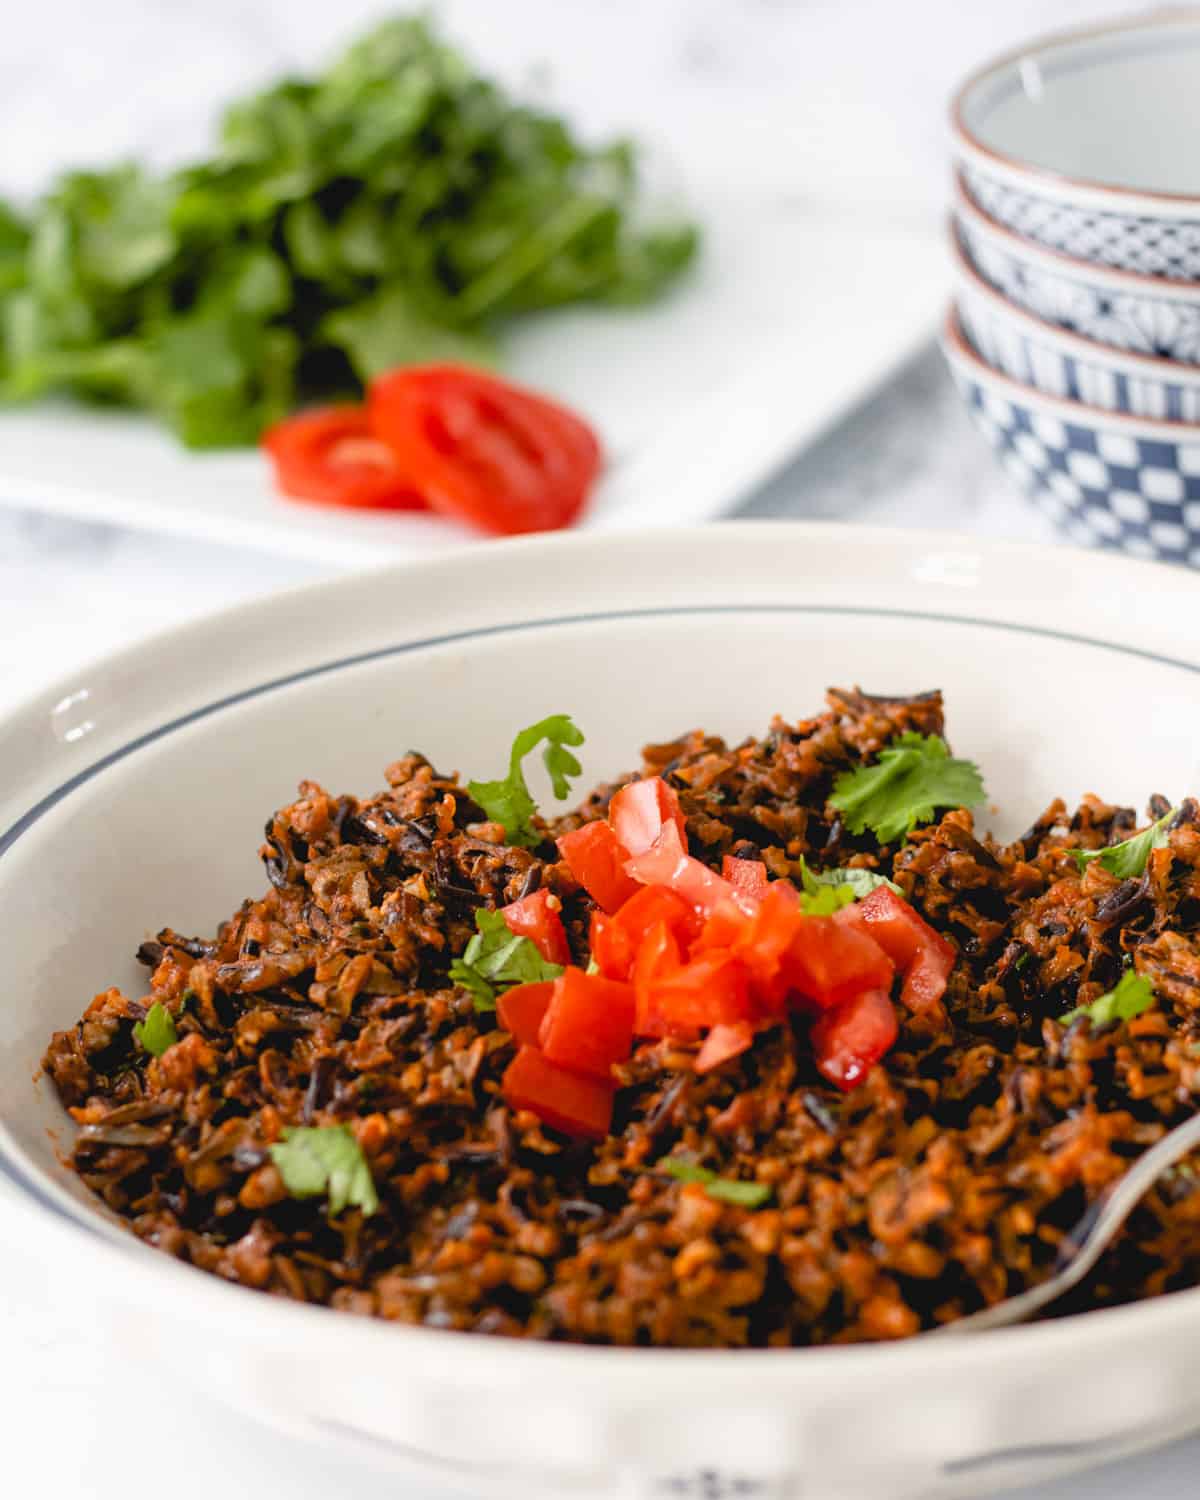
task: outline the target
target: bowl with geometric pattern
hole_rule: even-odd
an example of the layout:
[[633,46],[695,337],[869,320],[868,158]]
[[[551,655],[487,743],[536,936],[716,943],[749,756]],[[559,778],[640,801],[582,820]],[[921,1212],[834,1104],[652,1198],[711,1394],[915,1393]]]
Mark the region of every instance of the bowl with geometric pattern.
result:
[[1004,468],[1042,511],[1079,544],[1120,550],[1138,557],[1200,566],[1200,426],[1181,422],[1161,422],[1104,410],[1081,402],[1050,396],[991,368],[969,343],[953,308],[943,330],[943,348],[953,377],[974,422],[991,443]]
[[1172,9],[1034,41],[982,67],[965,82],[951,105],[953,151],[970,199],[996,222],[1024,238],[1088,263],[1180,282],[1200,281],[1200,184],[1195,165],[1196,100],[1200,90],[1200,10]]
[[1022,309],[998,293],[974,270],[953,233],[951,240],[957,307],[963,330],[974,350],[993,368],[1048,395],[1079,401],[1104,410],[1165,421],[1200,422],[1200,367],[1155,356],[1111,348],[1057,326]]

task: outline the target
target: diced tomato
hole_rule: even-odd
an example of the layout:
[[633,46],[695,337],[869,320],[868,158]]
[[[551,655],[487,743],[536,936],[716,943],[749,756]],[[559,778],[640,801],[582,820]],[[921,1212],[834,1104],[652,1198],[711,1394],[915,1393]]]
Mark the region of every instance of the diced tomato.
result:
[[831,917],[807,916],[800,923],[784,960],[784,970],[792,987],[823,1009],[839,1005],[861,991],[877,989],[889,991],[894,975],[893,962],[877,942],[857,928],[837,923]]
[[664,886],[674,891],[699,913],[708,914],[723,900],[733,897],[733,887],[707,866],[687,853],[677,828],[671,823],[666,823],[651,849],[630,859],[627,869],[634,878],[648,885]]
[[661,1017],[671,1034],[753,1019],[753,1009],[749,995],[749,977],[745,968],[731,953],[709,952],[688,960],[673,971],[660,972],[647,986],[640,1008]]
[[631,977],[635,960],[646,935],[655,925],[663,922],[674,935],[679,945],[688,946],[699,931],[699,919],[686,902],[669,890],[659,887],[637,887],[637,894],[624,904],[614,916],[606,918],[594,913],[591,930],[592,955],[602,973],[611,978],[626,979]]
[[812,1026],[810,1036],[818,1068],[825,1077],[843,1090],[850,1090],[863,1080],[870,1068],[882,1058],[895,1042],[898,1032],[895,1012],[886,991],[868,989],[822,1015]]
[[796,891],[788,882],[778,881],[771,884],[754,911],[744,915],[742,929],[730,944],[731,950],[746,967],[751,979],[751,988],[759,1014],[766,1018],[782,1016],[789,991],[793,986],[794,980],[789,968],[788,957],[804,926],[810,919],[803,914]]
[[497,1014],[499,1023],[521,1045],[538,1046],[541,1024],[550,1003],[555,981],[549,980],[518,985],[500,994],[497,1000]]
[[559,899],[548,890],[540,889],[502,908],[501,912],[509,929],[516,935],[531,939],[546,962],[563,965],[570,963],[570,951],[560,914]]
[[697,1073],[704,1073],[745,1052],[754,1042],[755,1026],[747,1021],[715,1025],[707,1035],[696,1058],[694,1066]]
[[573,1073],[553,1063],[536,1048],[523,1045],[504,1074],[501,1087],[504,1098],[513,1110],[532,1110],[545,1124],[572,1136],[600,1139],[609,1133],[615,1089],[599,1080]]
[[554,529],[570,525],[579,515],[601,467],[600,443],[585,422],[557,403],[478,369],[449,365],[400,368],[373,381],[367,399],[372,427],[410,473],[431,508],[494,533],[511,534]]
[[607,913],[614,913],[641,888],[624,869],[630,856],[606,821],[597,820],[562,835],[557,841],[559,851],[574,877],[600,907]]
[[628,1059],[632,1048],[635,1003],[633,986],[570,967],[554,983],[553,993],[539,1032],[540,1045],[547,1060],[567,1069],[609,1081],[613,1064]]
[[263,435],[262,444],[274,464],[278,489],[292,498],[334,506],[354,508],[414,510],[426,508],[424,499],[395,453],[373,433],[365,406],[337,405],[306,411],[273,425]]
[[673,822],[678,830],[681,842],[686,852],[686,825],[675,791],[660,777],[655,776],[630,783],[614,794],[609,805],[609,822],[620,844],[634,857],[652,849],[666,823]]
[[755,898],[759,898],[765,895],[769,887],[766,865],[759,859],[743,859],[728,855],[723,858],[722,876],[739,893]]
[[940,1001],[957,956],[954,946],[920,917],[912,906],[887,887],[879,887],[865,899],[838,912],[833,920],[867,934],[888,954],[904,977],[900,999],[913,1011],[932,1010]]
[[660,1004],[659,985],[663,979],[678,972],[683,963],[680,945],[675,929],[660,920],[647,930],[637,947],[632,973],[635,996],[635,1033],[640,1036],[663,1037],[672,1029]]

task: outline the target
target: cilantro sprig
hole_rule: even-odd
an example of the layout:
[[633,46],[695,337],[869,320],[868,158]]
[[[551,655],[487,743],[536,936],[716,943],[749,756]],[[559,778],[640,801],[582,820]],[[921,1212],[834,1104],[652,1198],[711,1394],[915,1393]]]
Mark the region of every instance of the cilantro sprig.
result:
[[657,1168],[681,1183],[700,1183],[707,1195],[714,1200],[751,1209],[761,1207],[771,1197],[772,1189],[768,1184],[724,1178],[694,1162],[668,1157],[657,1162]]
[[477,932],[470,940],[461,958],[452,961],[449,972],[450,980],[471,992],[476,1012],[489,1012],[495,1009],[498,990],[520,984],[556,978],[563,973],[563,967],[544,959],[531,939],[511,933],[501,912],[481,909],[476,913]]
[[543,841],[544,835],[531,821],[538,810],[524,777],[521,761],[544,741],[543,761],[550,776],[555,797],[562,801],[569,795],[570,779],[579,776],[583,770],[579,761],[566,747],[584,744],[584,736],[568,714],[554,714],[525,728],[516,735],[511,749],[508,775],[498,781],[469,781],[467,790],[492,822],[501,823],[509,844],[534,848]]
[[348,1206],[360,1208],[365,1216],[372,1216],[380,1206],[369,1165],[353,1132],[346,1124],[315,1127],[285,1127],[282,1140],[270,1146],[270,1154],[290,1195],[302,1199],[327,1194],[330,1214],[336,1216]]
[[160,1057],[179,1040],[172,1015],[161,1002],[155,1002],[150,1008],[144,1020],[133,1025],[132,1032],[134,1041],[146,1051],[156,1057]]
[[882,843],[893,843],[906,837],[919,823],[931,820],[939,808],[971,807],[983,802],[986,795],[978,767],[972,762],[951,757],[942,737],[908,732],[882,751],[876,763],[845,772],[837,778],[828,803],[841,812],[851,833],[860,834],[870,828]]
[[1094,861],[1115,877],[1121,880],[1140,877],[1144,872],[1151,853],[1156,849],[1167,846],[1170,841],[1167,830],[1178,809],[1172,807],[1164,816],[1151,824],[1140,833],[1120,843],[1097,850],[1071,849],[1067,851],[1081,872]]
[[1150,980],[1128,969],[1113,990],[1107,992],[1088,1005],[1077,1007],[1059,1018],[1059,1023],[1065,1026],[1081,1016],[1089,1016],[1093,1028],[1136,1018],[1152,1006],[1155,998]]

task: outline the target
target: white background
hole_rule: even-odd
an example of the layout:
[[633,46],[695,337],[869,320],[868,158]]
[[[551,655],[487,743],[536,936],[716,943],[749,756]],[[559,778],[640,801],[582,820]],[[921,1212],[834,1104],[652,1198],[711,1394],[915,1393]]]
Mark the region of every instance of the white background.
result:
[[[459,0],[436,7],[478,58],[559,105],[595,131],[649,119],[664,155],[699,138],[721,168],[747,185],[800,194],[815,219],[935,226],[945,203],[943,105],[961,72],[1030,33],[1126,7],[1029,0],[664,0]],[[0,1199],[0,1423],[4,1493],[99,1500],[209,1500],[216,1494],[312,1497],[394,1494],[427,1500],[426,1492],[316,1449],[269,1434],[188,1390],[166,1390],[90,1326],[86,1265],[76,1286],[47,1286]],[[309,66],[383,8],[350,0],[332,6],[307,0],[75,0],[7,7],[0,56],[0,193],[34,193],[52,169],[134,152],[169,160],[201,149],[218,100],[287,66]],[[208,609],[326,572],[320,565],[12,513],[0,515],[0,708],[108,647]],[[915,362],[891,390],[797,462],[748,507],[750,514],[830,515],[1046,538],[1045,524],[1007,487],[961,413],[933,355]],[[1137,1495],[1145,1500],[1178,1500],[1194,1494],[1199,1442],[1037,1491],[1040,1500]]]

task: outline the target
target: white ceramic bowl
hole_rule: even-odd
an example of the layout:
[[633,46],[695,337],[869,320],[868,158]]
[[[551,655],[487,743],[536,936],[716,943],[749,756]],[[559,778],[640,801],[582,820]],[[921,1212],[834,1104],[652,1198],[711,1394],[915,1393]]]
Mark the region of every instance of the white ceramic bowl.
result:
[[[0,725],[0,906],[5,965],[0,1017],[0,1158],[27,1236],[64,1297],[83,1286],[115,1338],[160,1367],[173,1387],[192,1380],[264,1419],[468,1486],[472,1493],[520,1496],[905,1497],[988,1492],[1154,1443],[1200,1424],[1200,1292],[969,1339],[919,1338],[898,1346],[750,1352],[618,1350],[542,1345],[401,1327],[305,1307],[231,1286],[143,1246],[101,1213],[55,1155],[70,1124],[35,1068],[50,1029],[71,1024],[95,989],[140,981],[132,949],[160,921],[203,932],[264,880],[255,853],[265,813],[288,800],[304,774],[340,789],[377,787],[383,765],[410,744],[467,773],[502,762],[513,728],[552,710],[570,710],[586,730],[585,773],[597,777],[628,764],[640,744],[700,723],[731,736],[761,730],[773,712],[807,715],[830,682],[898,693],[943,686],[956,748],[984,764],[999,831],[1012,836],[1057,793],[1073,799],[1091,788],[1130,802],[1196,787],[1199,634],[1191,576],[1105,557],[866,528],[745,523],[663,533],[546,538],[490,546],[414,569],[345,578],[239,608],[118,655],[46,690]],[[1129,702],[1154,704],[1154,734]]]
[[1176,9],[1033,42],[983,67],[962,86],[951,109],[953,149],[972,198],[996,220],[1029,239],[1095,264],[1185,281],[1200,280],[1200,171],[1196,153],[1197,99],[1200,95],[1200,11]]
[[1166,421],[1200,423],[1200,368],[1158,357],[1110,349],[1027,312],[995,291],[973,268],[954,233],[950,233],[959,317],[973,347],[992,367],[1049,395],[1076,400],[1100,409]]
[[944,329],[943,346],[952,374],[970,414],[1018,485],[1075,541],[1083,545],[1118,548],[1135,556],[1200,566],[1200,427],[1137,418],[1050,396],[994,370],[969,344],[953,310]]
[[969,199],[959,183],[954,210],[960,240],[973,266],[993,287],[1011,301],[1042,318],[1108,346],[1169,358],[1184,363],[1200,366],[1200,283],[1188,284],[1091,265],[1019,237],[982,212]]

